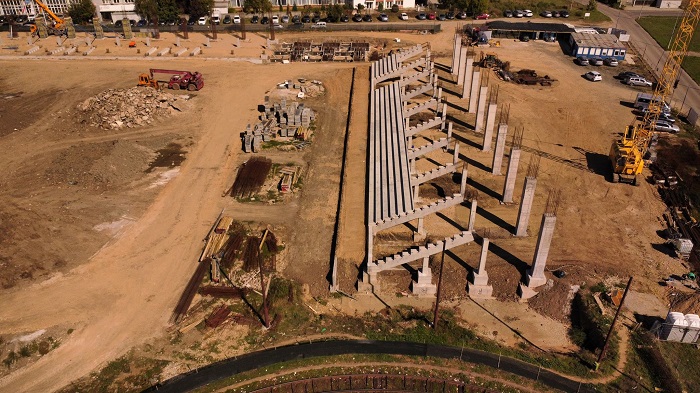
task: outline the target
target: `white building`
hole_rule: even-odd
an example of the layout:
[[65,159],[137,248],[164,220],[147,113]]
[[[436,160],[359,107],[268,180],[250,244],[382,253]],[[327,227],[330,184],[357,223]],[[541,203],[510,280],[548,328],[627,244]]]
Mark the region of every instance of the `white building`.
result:
[[137,21],[141,19],[141,17],[135,13],[134,0],[92,0],[95,2],[97,10],[102,20],[108,22],[115,22],[124,18],[125,18]]

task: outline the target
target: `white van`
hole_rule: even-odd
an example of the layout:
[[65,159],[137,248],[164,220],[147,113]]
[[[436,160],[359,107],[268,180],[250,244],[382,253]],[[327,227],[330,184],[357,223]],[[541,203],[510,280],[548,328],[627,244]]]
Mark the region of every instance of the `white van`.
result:
[[[649,104],[654,98],[652,94],[644,93],[638,93],[637,97],[634,104],[634,108],[644,112],[648,110]],[[662,109],[662,113],[670,113],[671,109],[668,104],[664,102]],[[654,101],[659,102],[658,98]]]
[[310,27],[314,28],[325,28],[327,27],[327,23],[322,21],[318,21],[320,22],[317,22]]

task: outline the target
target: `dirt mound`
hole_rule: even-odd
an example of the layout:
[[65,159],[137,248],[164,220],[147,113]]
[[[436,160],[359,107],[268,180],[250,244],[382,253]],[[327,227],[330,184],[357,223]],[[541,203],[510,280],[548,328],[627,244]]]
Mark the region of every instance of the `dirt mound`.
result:
[[673,311],[680,312],[687,314],[700,314],[700,294],[696,293],[678,293],[670,299],[673,305]]
[[128,89],[110,89],[90,98],[79,104],[78,108],[85,116],[81,122],[105,129],[117,129],[125,127],[130,128],[152,123],[155,120],[169,116],[173,113],[187,110],[190,106],[188,102],[190,95],[176,95],[158,91],[151,88],[133,87]]

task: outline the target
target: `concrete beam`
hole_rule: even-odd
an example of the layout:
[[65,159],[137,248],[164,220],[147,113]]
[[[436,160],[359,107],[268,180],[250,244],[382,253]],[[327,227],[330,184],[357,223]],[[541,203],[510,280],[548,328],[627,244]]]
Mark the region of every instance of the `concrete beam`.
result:
[[377,232],[418,219],[462,203],[464,199],[463,195],[459,194],[455,194],[441,200],[405,213],[393,218],[384,220],[376,223],[370,224],[372,228],[372,232],[376,234]]
[[413,159],[424,155],[441,148],[447,147],[449,142],[448,138],[442,138],[438,140],[426,145],[422,146],[418,148],[408,149],[408,158]]
[[426,246],[420,246],[376,261],[368,263],[367,270],[370,274],[390,269],[397,266],[425,258],[440,253],[444,250],[448,250],[464,244],[470,243],[474,240],[472,232],[463,231],[453,236],[448,237],[443,240],[426,244]]
[[440,166],[431,170],[418,175],[413,176],[411,179],[411,185],[419,185],[434,179],[442,176],[446,174],[455,172],[457,167],[454,163],[450,163],[443,166]]

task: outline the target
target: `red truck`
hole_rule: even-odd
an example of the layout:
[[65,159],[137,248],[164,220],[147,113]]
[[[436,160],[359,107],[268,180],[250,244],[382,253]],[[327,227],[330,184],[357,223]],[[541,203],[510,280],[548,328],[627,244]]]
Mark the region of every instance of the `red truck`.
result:
[[139,75],[138,86],[151,87],[158,89],[163,89],[167,88],[176,90],[185,89],[189,91],[198,91],[204,86],[204,82],[202,74],[198,72],[181,71],[177,70],[154,69],[150,69],[150,75],[144,73]]

